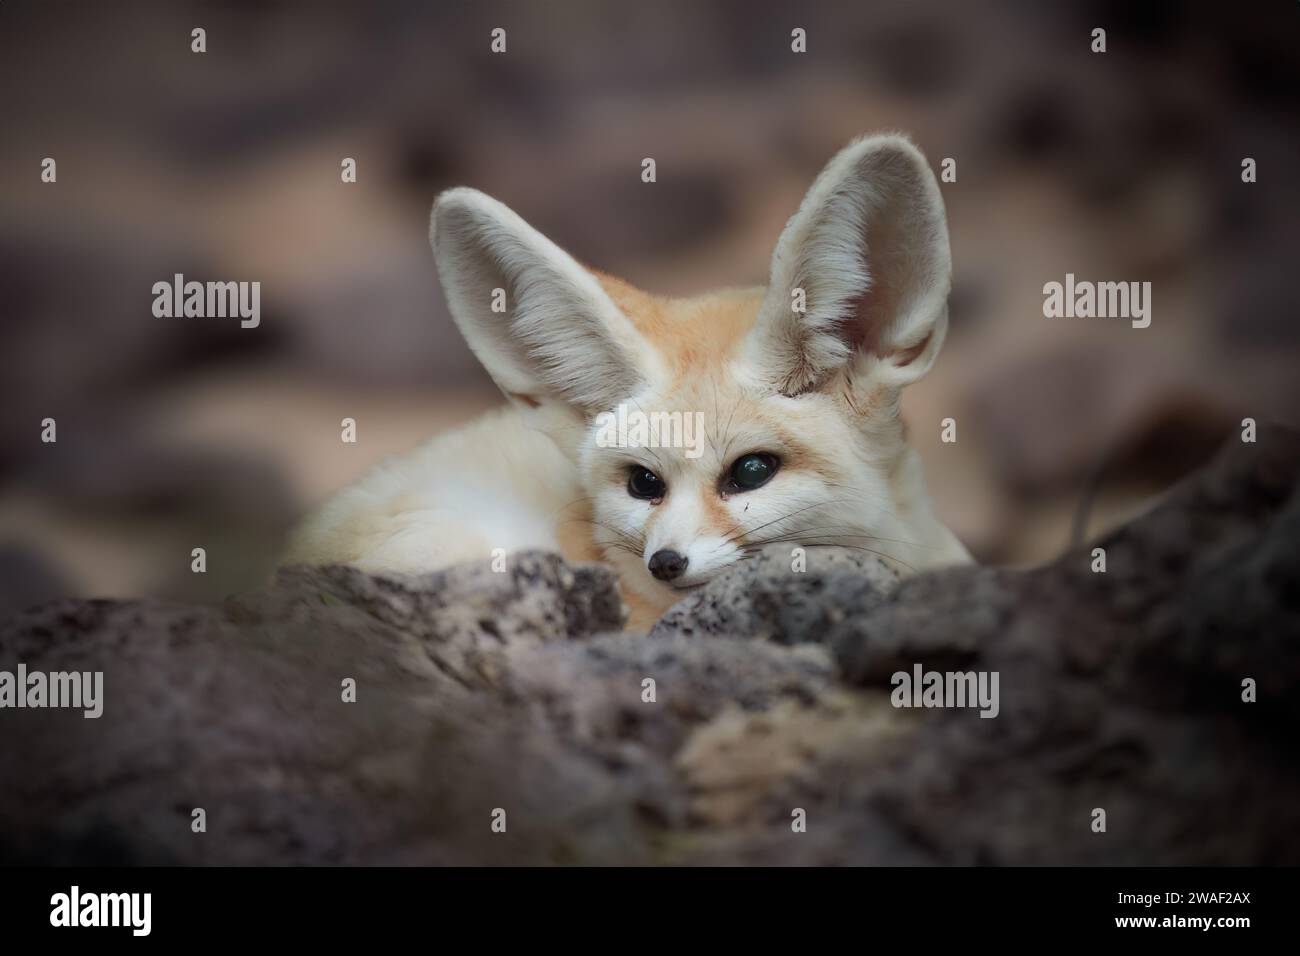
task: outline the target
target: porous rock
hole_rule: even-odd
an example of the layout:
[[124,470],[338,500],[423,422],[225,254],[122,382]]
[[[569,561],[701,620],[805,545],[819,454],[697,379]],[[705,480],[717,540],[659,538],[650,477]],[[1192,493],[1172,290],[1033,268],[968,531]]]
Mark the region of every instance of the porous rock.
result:
[[[1040,569],[956,568],[895,580],[866,552],[809,548],[802,571],[777,547],[685,598],[647,636],[621,632],[624,616],[611,569],[534,553],[513,556],[500,574],[486,563],[396,580],[344,568],[287,568],[269,588],[210,608],[143,601],[58,601],[11,617],[0,626],[0,669],[103,671],[104,715],[88,720],[77,710],[0,710],[0,862],[561,864],[664,863],[869,864],[958,863],[1231,864],[1300,863],[1300,435],[1273,426],[1254,444],[1231,443],[1217,459],[1123,528]],[[969,708],[898,708],[895,675],[914,669],[997,673],[1000,699],[996,718]],[[1105,549],[1106,571],[1094,571],[1093,546]],[[193,832],[194,809],[206,811],[206,832]],[[1245,680],[1257,681],[1257,701],[1242,699]],[[1106,810],[1106,832],[1095,831],[1096,809]]]

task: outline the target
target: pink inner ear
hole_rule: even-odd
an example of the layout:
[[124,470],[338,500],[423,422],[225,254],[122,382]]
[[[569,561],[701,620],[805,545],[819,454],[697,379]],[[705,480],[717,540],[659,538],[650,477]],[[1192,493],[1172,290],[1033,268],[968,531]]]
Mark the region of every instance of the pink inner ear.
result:
[[[862,228],[859,248],[863,251],[868,281],[862,292],[847,303],[849,310],[841,330],[844,340],[854,348],[884,358],[898,354],[889,341],[888,333],[900,307],[910,276],[909,263],[902,259],[906,246],[905,225],[882,211],[875,222]],[[923,343],[919,347],[907,350],[905,361],[894,363],[904,365],[913,361],[924,347]]]
[[912,347],[892,353],[893,357],[893,364],[898,367],[904,367],[911,364],[915,360],[926,350],[933,336],[933,331],[918,344]]
[[896,349],[886,340],[885,331],[889,324],[890,311],[897,303],[887,301],[872,288],[868,288],[852,300],[848,318],[843,321],[840,334],[848,344],[854,348],[883,359],[888,358],[897,367],[905,367],[917,359],[925,350],[931,339],[933,331],[918,344],[904,349]]
[[895,366],[904,367],[916,360],[925,350],[933,335],[933,331],[916,345],[903,349],[896,348],[887,341],[885,333],[889,323],[885,317],[889,314],[886,310],[893,306],[873,298],[872,290],[867,290],[853,300],[849,318],[844,323],[841,334],[851,346],[865,353],[889,360]]
[[886,338],[886,332],[894,303],[886,300],[885,291],[877,288],[877,283],[873,279],[865,290],[849,302],[848,316],[843,322],[840,333],[845,342],[854,349],[883,358],[893,354],[893,350]]

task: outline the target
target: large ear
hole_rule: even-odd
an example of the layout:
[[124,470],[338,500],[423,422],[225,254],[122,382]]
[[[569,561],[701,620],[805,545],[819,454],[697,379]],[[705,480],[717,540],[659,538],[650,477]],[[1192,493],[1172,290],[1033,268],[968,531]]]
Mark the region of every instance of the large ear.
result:
[[649,373],[650,353],[633,326],[604,291],[595,276],[503,204],[476,190],[458,187],[440,194],[432,210],[430,238],[439,275],[453,316],[465,339],[496,382],[511,398],[535,406],[555,399],[587,415],[606,409],[640,389]]
[[780,237],[773,256],[770,285],[753,332],[745,344],[745,361],[765,385],[792,396],[818,387],[847,364],[885,384],[901,386],[920,377],[932,365],[946,330],[951,264],[945,213],[937,181],[921,153],[902,135],[886,134],[862,138],[840,152],[822,171]]

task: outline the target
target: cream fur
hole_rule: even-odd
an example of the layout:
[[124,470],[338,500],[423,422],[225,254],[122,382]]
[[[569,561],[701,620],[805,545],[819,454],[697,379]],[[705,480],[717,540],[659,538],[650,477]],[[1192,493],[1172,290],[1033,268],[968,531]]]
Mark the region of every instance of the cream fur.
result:
[[[474,190],[454,189],[438,198],[431,221],[431,244],[453,315],[468,343],[513,403],[381,466],[312,515],[294,535],[287,561],[352,564],[371,571],[416,573],[530,548],[558,551],[571,560],[607,559],[618,571],[635,627],[646,627],[689,588],[701,585],[766,542],[849,545],[875,551],[906,572],[970,560],[967,552],[930,511],[918,460],[905,443],[898,407],[899,390],[929,369],[943,340],[950,267],[946,226],[938,185],[920,153],[904,138],[893,134],[860,139],[831,160],[783,232],[774,252],[770,287],[680,300],[656,298],[581,266],[506,207]],[[620,403],[636,409],[702,415],[708,440],[704,454],[692,458],[681,448],[606,448],[597,443],[593,416]],[[768,485],[748,492],[727,491],[722,481],[737,457],[759,451],[775,455],[782,464]],[[684,575],[668,585],[651,577],[646,562],[658,549],[676,550],[690,561]],[[628,469],[648,467],[668,484],[662,500],[635,499],[627,490]],[[790,290],[798,285],[807,295],[807,313],[792,312]],[[493,289],[505,290],[506,310],[492,310]]]

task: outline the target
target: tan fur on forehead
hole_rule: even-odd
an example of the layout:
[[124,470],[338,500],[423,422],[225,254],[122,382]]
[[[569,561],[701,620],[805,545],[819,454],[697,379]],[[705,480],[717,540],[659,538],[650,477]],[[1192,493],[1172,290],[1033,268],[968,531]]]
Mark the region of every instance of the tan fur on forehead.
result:
[[835,459],[819,450],[815,440],[821,437],[819,432],[806,433],[801,437],[792,430],[781,425],[772,423],[772,432],[787,450],[787,465],[806,469],[815,473],[827,481],[833,481],[843,478],[842,466],[837,466]]
[[743,337],[752,327],[764,294],[764,289],[727,290],[689,298],[674,298],[651,295],[616,277],[591,270],[607,294],[643,336],[665,360],[675,381],[718,369],[735,353]]

